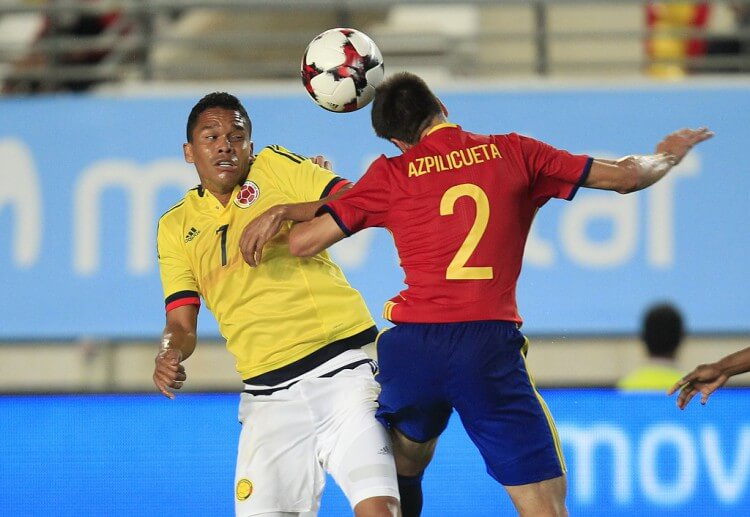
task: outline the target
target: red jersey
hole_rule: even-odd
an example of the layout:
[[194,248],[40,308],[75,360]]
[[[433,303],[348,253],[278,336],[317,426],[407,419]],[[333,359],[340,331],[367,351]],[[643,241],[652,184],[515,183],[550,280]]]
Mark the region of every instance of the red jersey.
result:
[[388,158],[381,155],[348,193],[324,206],[347,235],[368,227],[385,227],[392,233],[405,274],[406,289],[385,304],[384,317],[390,321],[427,323],[487,320],[506,320],[521,323],[515,293],[526,241],[536,210],[552,197],[570,200],[587,176],[592,159],[583,155],[573,155],[531,138],[512,133],[505,135],[480,135],[463,131],[458,125],[439,124],[415,146],[399,156]]

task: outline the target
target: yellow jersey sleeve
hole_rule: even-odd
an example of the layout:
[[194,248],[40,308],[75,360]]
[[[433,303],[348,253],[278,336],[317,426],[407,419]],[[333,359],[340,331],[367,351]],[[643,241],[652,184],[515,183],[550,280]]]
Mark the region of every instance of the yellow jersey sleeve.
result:
[[[157,253],[166,311],[173,309],[182,305],[191,304],[200,305],[197,282],[193,273],[183,245],[179,238],[181,236],[182,226],[179,217],[183,203],[179,203],[162,216],[157,227]],[[190,239],[190,231],[184,238]]]
[[270,182],[292,202],[299,202],[316,201],[334,193],[349,182],[331,171],[323,168],[314,163],[311,159],[292,152],[283,147],[276,145],[265,147],[257,157],[252,169],[261,171],[266,180]]

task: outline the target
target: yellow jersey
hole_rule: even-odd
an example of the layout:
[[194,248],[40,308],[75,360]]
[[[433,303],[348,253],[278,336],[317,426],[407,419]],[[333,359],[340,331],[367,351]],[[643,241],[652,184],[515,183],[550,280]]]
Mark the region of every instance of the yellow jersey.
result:
[[236,369],[243,379],[253,378],[299,361],[329,344],[351,337],[373,327],[374,322],[359,292],[350,286],[343,273],[325,251],[308,259],[293,257],[287,248],[291,222],[285,223],[279,233],[265,245],[261,264],[253,269],[245,262],[239,249],[239,240],[246,225],[270,207],[279,204],[315,201],[333,193],[348,182],[308,160],[279,146],[269,146],[257,155],[245,183],[236,187],[230,202],[225,207],[208,191],[199,186],[187,192],[184,198],[160,218],[157,233],[157,245],[160,273],[167,311],[184,304],[200,304],[199,296],[215,317],[229,350],[236,359]]
[[643,366],[620,379],[617,383],[617,387],[622,390],[633,391],[664,391],[673,386],[685,374],[668,364],[651,363]]

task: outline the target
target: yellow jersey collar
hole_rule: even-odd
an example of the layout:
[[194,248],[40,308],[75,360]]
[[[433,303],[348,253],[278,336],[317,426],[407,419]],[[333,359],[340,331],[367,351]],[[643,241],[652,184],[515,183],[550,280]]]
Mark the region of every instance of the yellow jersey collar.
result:
[[236,185],[233,190],[229,201],[226,206],[222,205],[222,204],[215,195],[201,185],[194,189],[197,195],[197,200],[198,205],[201,209],[213,214],[223,213],[226,210],[233,204],[233,201],[237,196],[242,185]]
[[453,123],[448,122],[444,122],[436,125],[430,128],[429,131],[423,136],[428,136],[433,133],[441,129],[448,128],[446,127],[451,127],[455,128],[459,126],[458,125]]

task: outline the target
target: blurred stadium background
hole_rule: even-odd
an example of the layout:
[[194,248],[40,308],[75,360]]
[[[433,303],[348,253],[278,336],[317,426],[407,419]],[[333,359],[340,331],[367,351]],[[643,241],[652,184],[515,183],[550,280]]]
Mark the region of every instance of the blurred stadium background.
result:
[[[0,7],[0,264],[5,292],[0,305],[0,515],[152,515],[165,511],[182,515],[230,515],[239,381],[210,315],[202,310],[198,351],[187,361],[187,394],[170,403],[151,393],[153,359],[163,323],[163,306],[153,245],[157,217],[197,181],[194,171],[180,159],[185,121],[191,106],[208,91],[226,90],[240,95],[253,119],[256,149],[276,142],[302,154],[326,153],[341,174],[355,180],[376,155],[395,151],[371,134],[368,109],[345,115],[326,113],[307,98],[299,82],[299,60],[310,39],[327,28],[350,25],[370,34],[383,52],[387,74],[404,68],[421,74],[436,88],[456,121],[476,132],[524,132],[570,151],[612,157],[649,151],[664,134],[683,126],[709,125],[718,135],[697,149],[665,183],[626,198],[599,192],[580,192],[574,203],[551,202],[537,217],[519,287],[519,300],[532,346],[528,363],[557,420],[570,468],[570,515],[676,515],[698,510],[729,516],[747,515],[750,504],[750,424],[746,375],[703,407],[691,407],[681,414],[663,394],[624,395],[612,389],[617,379],[646,361],[638,336],[641,313],[651,303],[669,299],[683,310],[689,334],[677,360],[684,370],[750,345],[750,233],[747,229],[750,176],[744,146],[750,134],[750,4],[743,2],[649,2],[626,0],[387,1],[383,0],[245,0],[202,2],[191,0],[2,0]],[[513,514],[499,487],[490,482],[455,418],[427,475],[425,517]],[[377,316],[383,301],[400,289],[402,278],[388,236],[373,230],[337,245],[334,255]],[[320,515],[347,515],[345,500],[331,484]]]

